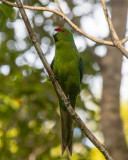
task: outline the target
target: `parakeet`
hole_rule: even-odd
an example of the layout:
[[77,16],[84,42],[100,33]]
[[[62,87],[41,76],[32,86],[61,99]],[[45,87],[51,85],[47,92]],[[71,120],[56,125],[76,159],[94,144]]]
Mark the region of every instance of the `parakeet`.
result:
[[[77,96],[80,92],[80,86],[82,78],[83,72],[83,63],[79,53],[78,52],[76,46],[74,42],[73,36],[72,34],[67,28],[60,27],[55,29],[55,31],[57,31],[57,33],[53,35],[55,43],[55,56],[51,64],[51,67],[58,81],[69,100],[73,108],[75,108],[75,105]],[[59,96],[58,95],[60,109],[61,121],[61,136],[62,140],[61,144],[62,148],[62,156],[67,146],[71,155],[72,155],[72,151],[73,131],[73,120],[72,118],[66,109],[66,108],[63,102]]]

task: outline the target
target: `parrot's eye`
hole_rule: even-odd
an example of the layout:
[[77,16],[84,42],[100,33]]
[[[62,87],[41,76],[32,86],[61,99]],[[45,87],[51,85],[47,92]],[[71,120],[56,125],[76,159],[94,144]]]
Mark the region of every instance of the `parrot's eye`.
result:
[[69,33],[63,30],[60,31],[64,32],[67,36],[68,34]]

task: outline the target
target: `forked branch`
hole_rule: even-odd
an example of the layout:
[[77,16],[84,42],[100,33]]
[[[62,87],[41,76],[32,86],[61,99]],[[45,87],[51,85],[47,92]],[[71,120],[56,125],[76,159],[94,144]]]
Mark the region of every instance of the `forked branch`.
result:
[[[86,37],[95,42],[103,44],[112,46],[114,45],[113,42],[109,41],[101,40],[95,38],[89,35],[84,32],[76,25],[62,12],[62,8],[61,11],[56,10],[44,7],[36,7],[24,5],[23,6],[25,9],[36,10],[52,12],[60,16],[71,26],[77,31]],[[17,4],[10,2],[6,0],[1,0],[2,2],[8,5],[15,7],[17,7]],[[59,4],[58,8],[59,6],[59,10],[61,8]],[[57,0],[57,5],[59,1]],[[125,41],[120,41],[124,43]],[[125,39],[126,40],[127,42],[127,39]]]
[[101,0],[101,2],[104,13],[106,20],[108,23],[110,31],[111,38],[113,42],[114,45],[128,58],[128,52],[124,47],[122,43],[122,41],[120,41],[118,36],[116,32],[110,17],[109,17],[106,5],[104,0]]
[[[106,19],[108,23],[111,35],[112,41],[100,40],[93,37],[89,35],[84,32],[76,25],[71,21],[68,18],[63,12],[61,7],[59,3],[59,0],[56,0],[57,3],[60,10],[61,11],[59,11],[52,9],[44,7],[35,7],[31,6],[23,5],[24,8],[34,10],[40,10],[52,12],[60,16],[70,25],[77,31],[86,37],[95,42],[107,45],[114,46],[116,46],[128,59],[128,51],[124,48],[123,44],[127,41],[128,41],[128,37],[123,38],[125,39],[119,40],[119,39],[117,34],[113,26],[111,19],[109,18],[105,2],[103,1],[105,0],[101,0],[101,2],[104,12]],[[18,6],[14,3],[10,2],[6,0],[0,0],[3,2],[8,5],[15,7],[16,7]]]

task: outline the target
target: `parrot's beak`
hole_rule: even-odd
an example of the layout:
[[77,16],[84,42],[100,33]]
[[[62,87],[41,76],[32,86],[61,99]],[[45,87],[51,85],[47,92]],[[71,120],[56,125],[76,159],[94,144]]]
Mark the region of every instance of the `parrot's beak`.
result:
[[55,42],[59,41],[58,40],[57,36],[58,32],[54,32],[53,35]]

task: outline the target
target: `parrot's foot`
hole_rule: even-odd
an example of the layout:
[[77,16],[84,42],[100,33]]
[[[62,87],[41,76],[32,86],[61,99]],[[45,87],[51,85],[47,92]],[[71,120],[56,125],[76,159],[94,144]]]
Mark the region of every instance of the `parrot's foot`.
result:
[[68,94],[67,99],[65,99],[65,103],[68,107],[70,104],[70,99]]
[[50,79],[48,80],[53,81],[51,80],[55,81],[59,79],[55,76],[50,76]]
[[67,99],[69,102],[70,104],[70,98],[68,94]]

